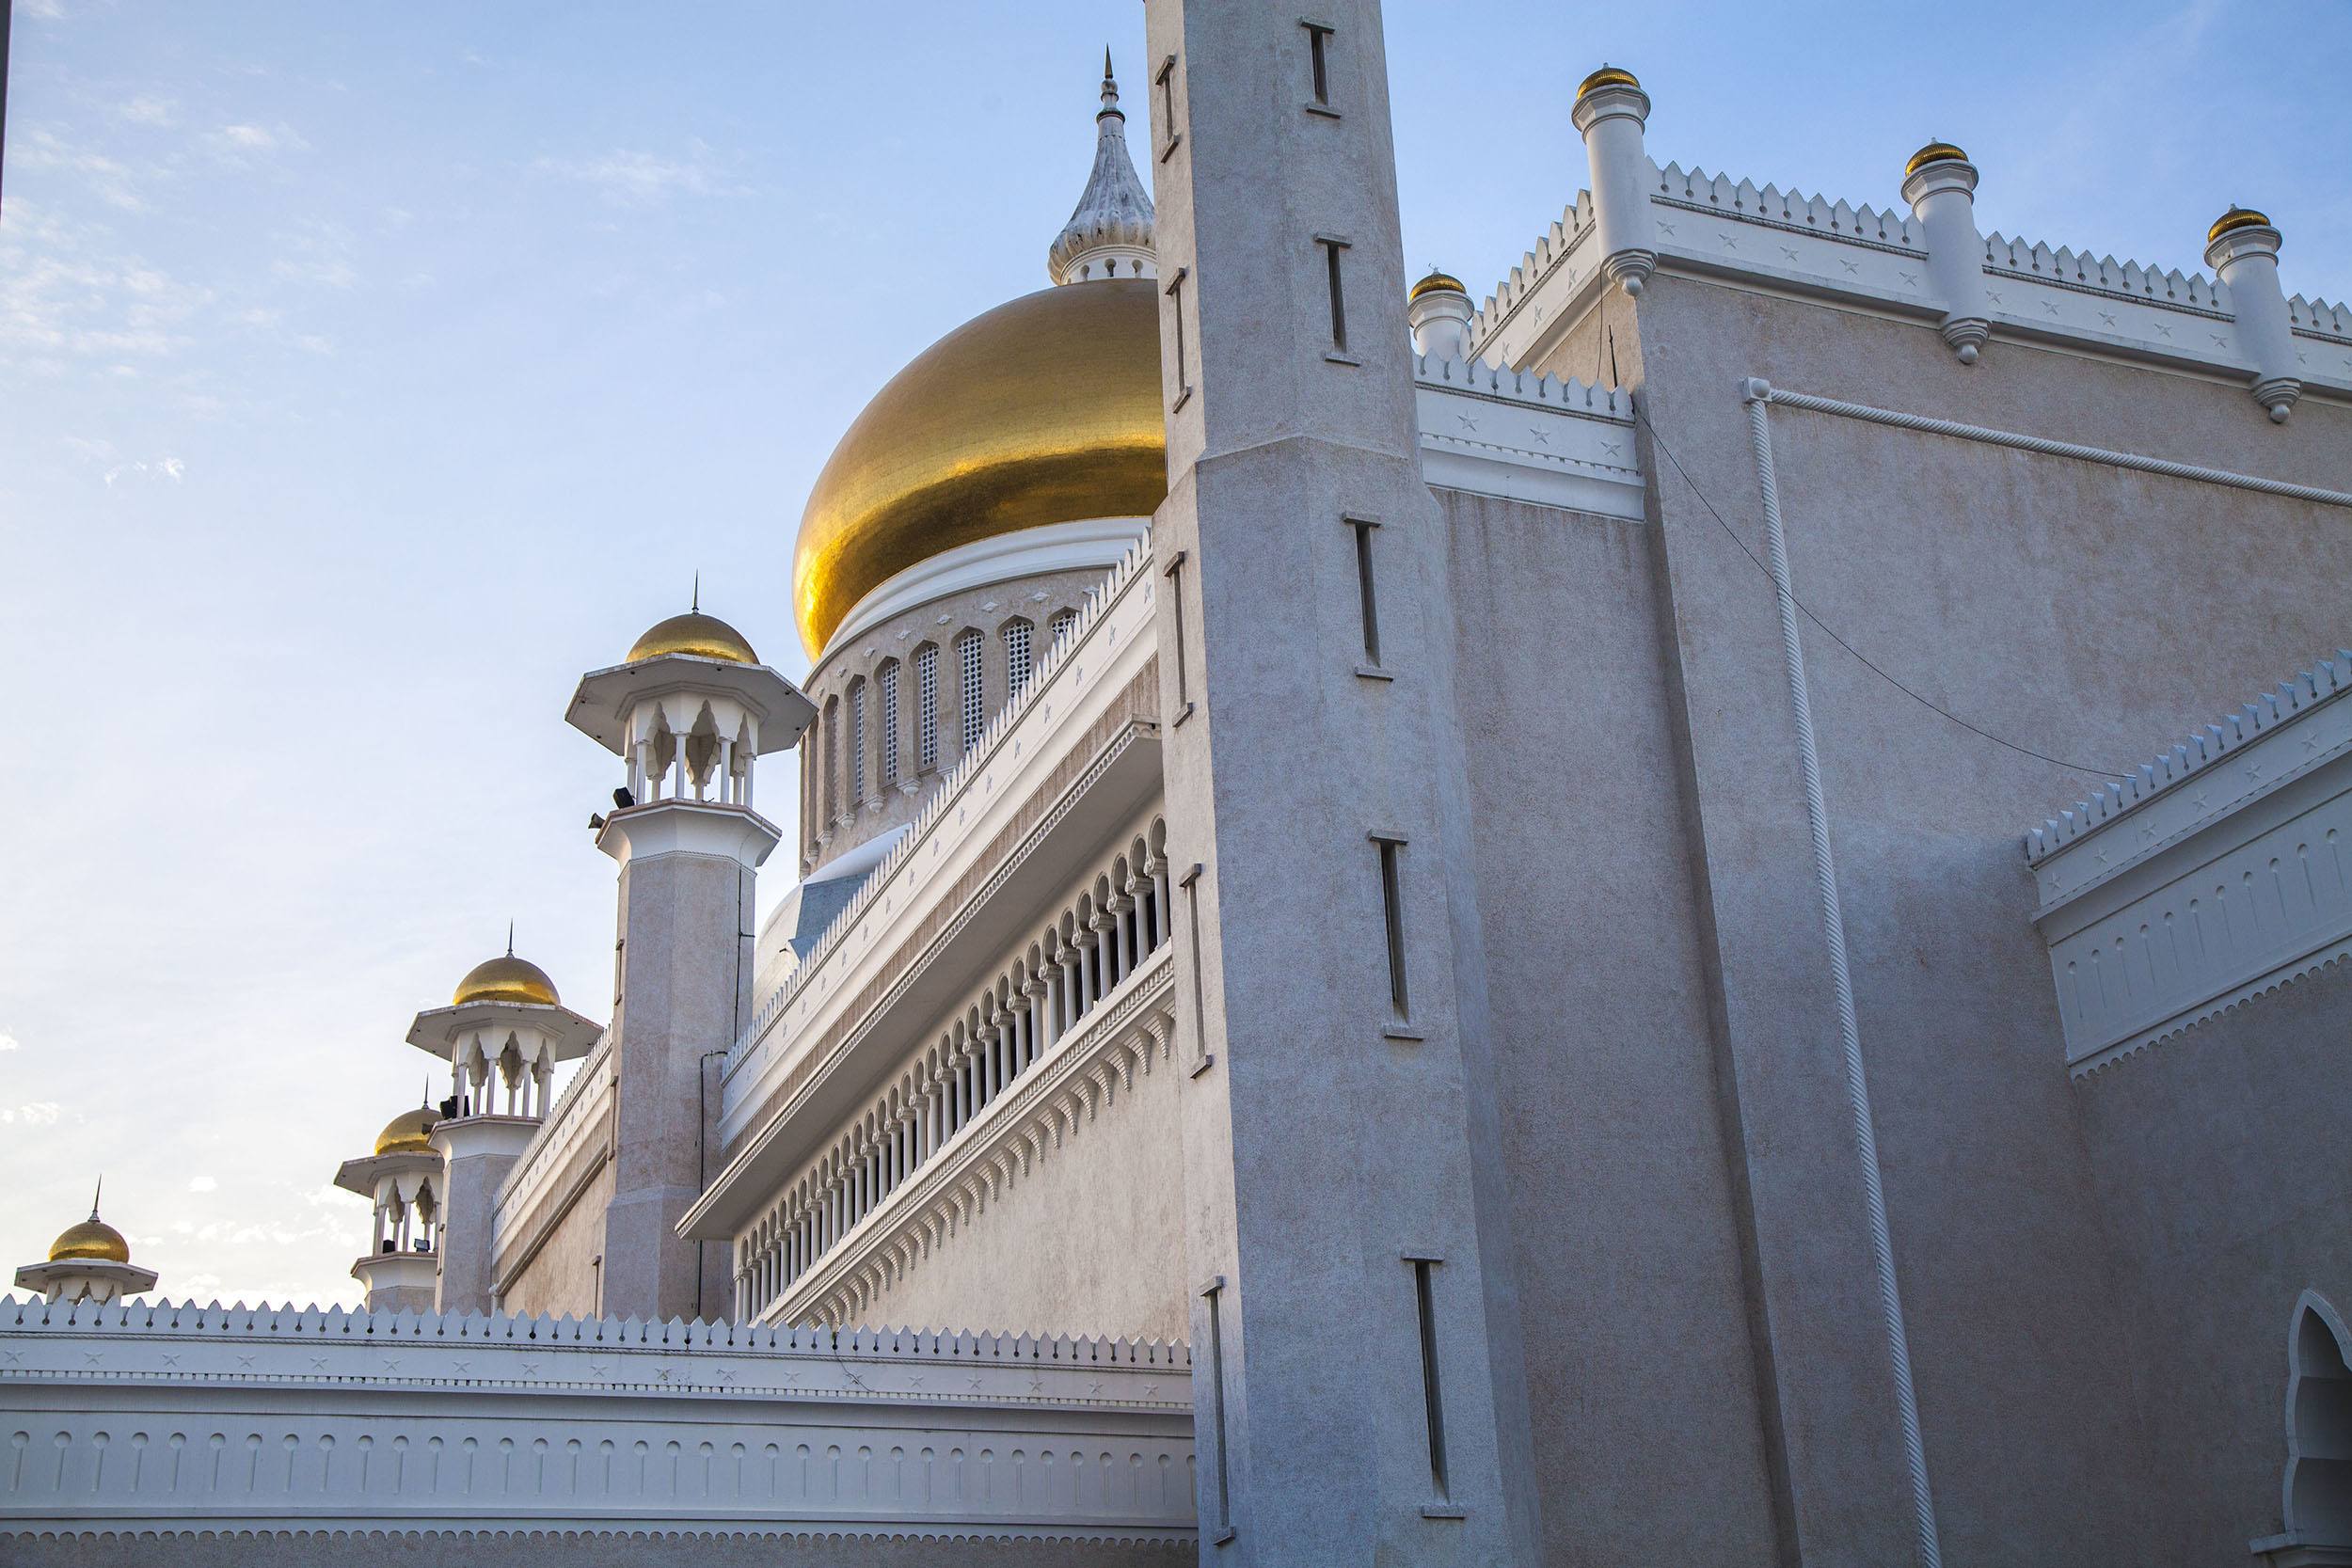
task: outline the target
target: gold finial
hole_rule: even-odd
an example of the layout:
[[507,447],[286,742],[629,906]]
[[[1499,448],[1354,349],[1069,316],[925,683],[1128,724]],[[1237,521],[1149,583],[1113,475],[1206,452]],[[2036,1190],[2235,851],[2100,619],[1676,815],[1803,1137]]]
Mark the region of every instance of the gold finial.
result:
[[92,1206],[89,1218],[92,1222],[97,1221],[100,1216],[100,1199],[103,1193],[103,1170],[98,1177],[94,1190]]
[[1906,178],[1930,163],[1947,160],[1967,161],[1967,154],[1959,146],[1940,139],[1931,140],[1912,155],[1905,166]]
[[514,956],[515,939],[515,920],[510,916],[508,940],[506,945],[506,956],[510,958]]
[[2233,203],[2208,230],[2208,244],[2227,234],[2247,228],[2270,225],[2270,219],[2260,211]]
[[1632,72],[1604,63],[1602,67],[1590,74],[1579,86],[1576,96],[1579,101],[1585,96],[1605,87],[1620,86],[1639,89],[1641,84]]
[[690,613],[699,613],[699,569],[693,573],[691,594],[690,605]]

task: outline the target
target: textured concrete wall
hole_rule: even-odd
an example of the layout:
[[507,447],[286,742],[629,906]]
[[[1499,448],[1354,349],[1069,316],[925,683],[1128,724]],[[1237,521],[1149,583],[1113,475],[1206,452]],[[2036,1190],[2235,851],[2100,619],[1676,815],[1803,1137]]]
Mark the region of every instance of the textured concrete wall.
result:
[[1188,1293],[1184,1270],[1182,1217],[1184,1180],[1178,1100],[1183,1074],[1176,1063],[1162,1060],[1053,1152],[1033,1164],[972,1222],[940,1243],[865,1316],[872,1325],[1184,1339]]
[[440,1568],[453,1563],[495,1562],[504,1568],[633,1568],[641,1564],[675,1562],[707,1568],[933,1568],[944,1560],[1002,1568],[1091,1568],[1131,1564],[1170,1565],[1193,1560],[1193,1546],[1040,1540],[1004,1541],[930,1537],[876,1538],[825,1533],[794,1536],[741,1535],[661,1531],[600,1534],[568,1531],[442,1531],[410,1534],[309,1531],[184,1533],[165,1537],[105,1533],[62,1538],[8,1537],[5,1560],[15,1568],[124,1568],[133,1563],[185,1568],[310,1568],[330,1560],[342,1568]]
[[600,1311],[598,1276],[605,1243],[605,1214],[613,1191],[613,1168],[609,1161],[601,1164],[524,1268],[508,1286],[501,1305],[502,1310],[517,1314],[593,1315]]
[[[2131,1320],[2120,1246],[2105,1227],[2017,840],[2019,829],[2090,788],[2091,776],[1993,745],[1912,701],[1815,630],[1806,632],[1813,702],[1927,1448],[1949,1560],[2199,1562],[2156,1527],[2149,1497],[2224,1488],[2199,1442],[2153,1434],[2143,1373],[2157,1337]],[[2344,578],[2314,564],[2341,559],[2352,519],[2331,509],[1786,410],[1772,420],[1797,594],[1810,610],[1915,689],[2021,746],[2120,770],[2342,640]],[[1698,977],[1720,999],[1726,1091],[1742,1125],[1746,1229],[1755,1256],[1791,1528],[1802,1549],[1890,1561],[1909,1552],[1910,1509],[1871,1276],[1771,584],[1649,438],[1672,642],[1710,941]],[[2287,427],[2271,426],[2242,388],[1996,341],[1967,370],[1924,327],[1661,276],[1616,347],[1648,419],[1731,531],[1762,556],[1760,515],[1738,378],[1957,420],[2343,488],[2352,484],[2352,418],[2309,402]],[[2270,1354],[2283,1323],[2249,1324]]]
[[2122,1319],[2138,1326],[2138,1378],[2155,1450],[2176,1476],[2193,1467],[2201,1483],[2151,1488],[2150,1502],[2186,1562],[2235,1560],[2251,1539],[2278,1532],[2288,1323],[2300,1291],[2312,1288],[2342,1307],[2352,1299],[2352,1140],[2346,1140],[2345,1048],[2352,1043],[2352,964],[2339,964],[2201,1024],[2082,1081],[2075,1090],[2099,1186],[2122,1259]]
[[[887,620],[832,652],[811,673],[805,690],[820,715],[797,750],[802,806],[797,862],[805,872],[912,818],[941,775],[961,757],[961,687],[954,644],[969,629],[982,634],[984,714],[992,716],[1009,697],[1008,654],[1002,629],[1016,617],[1032,622],[1032,669],[1051,645],[1050,623],[1057,614],[1078,610],[1104,579],[1100,569],[1035,575],[942,596]],[[919,768],[917,705],[913,662],[916,650],[927,641],[939,647],[938,762],[929,770]],[[882,721],[878,673],[890,660],[899,662],[899,783],[885,790],[881,776]],[[864,796],[852,802],[849,786],[849,688],[857,678],[867,682]],[[829,822],[822,808],[822,778],[827,752],[823,726],[828,711],[840,715],[833,753],[836,814]]]
[[1706,999],[1694,982],[1700,941],[1656,601],[1653,527],[1440,490],[1449,538],[1464,713],[1502,1109],[1501,1155],[1509,1176],[1537,1466],[1562,1505],[1544,1510],[1547,1560],[1745,1564],[1770,1560],[1772,1526],[1741,1270],[1717,1112]]

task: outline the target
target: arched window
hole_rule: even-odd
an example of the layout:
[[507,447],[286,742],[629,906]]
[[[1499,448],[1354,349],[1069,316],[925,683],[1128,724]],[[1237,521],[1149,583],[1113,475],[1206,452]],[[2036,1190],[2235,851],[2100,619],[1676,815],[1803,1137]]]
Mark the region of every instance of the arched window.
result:
[[[2305,1291],[2294,1309],[2288,1344],[2289,1372],[2285,1392],[2287,1449],[2282,1501],[2283,1535],[2274,1544],[2280,1546],[2352,1548],[2352,1366],[2346,1363],[2352,1338],[2332,1305],[2314,1291]],[[2259,1541],[2252,1544],[2259,1552],[2275,1543]]]
[[851,681],[849,689],[848,776],[847,800],[852,814],[861,806],[865,799],[866,742],[866,688],[863,677]]
[[827,700],[822,716],[823,739],[822,752],[822,816],[828,829],[838,816],[838,750],[836,741],[839,715],[839,699],[835,697]]
[[885,791],[898,784],[899,774],[899,712],[898,690],[899,667],[895,660],[883,663],[877,674],[881,746],[879,765],[879,784]]
[[939,758],[938,735],[939,703],[938,664],[939,651],[935,644],[925,643],[914,654],[918,770],[928,772],[937,768]]
[[985,717],[983,683],[982,639],[977,630],[967,630],[959,636],[955,643],[960,686],[961,748],[967,752],[977,747],[983,732]]
[[1002,631],[1006,652],[1008,675],[1007,689],[1009,702],[1017,697],[1028,683],[1032,670],[1033,625],[1025,618],[1017,618],[1007,623]]
[[1077,617],[1074,610],[1065,609],[1056,612],[1048,621],[1049,647],[1058,645],[1066,637],[1073,626]]

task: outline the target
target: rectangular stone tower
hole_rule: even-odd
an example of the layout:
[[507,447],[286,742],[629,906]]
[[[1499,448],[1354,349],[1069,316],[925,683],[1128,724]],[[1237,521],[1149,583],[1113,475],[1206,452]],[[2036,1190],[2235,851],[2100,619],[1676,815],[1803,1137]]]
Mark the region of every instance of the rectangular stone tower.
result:
[[1170,493],[1153,518],[1168,796],[1181,956],[1179,1052],[1193,1062],[1184,1113],[1202,1544],[1231,1560],[1265,1563],[1533,1561],[1536,1527],[1516,1298],[1494,1162],[1494,1088],[1439,517],[1420,471],[1380,12],[1375,0],[1339,0],[1305,14],[1248,0],[1147,0]]

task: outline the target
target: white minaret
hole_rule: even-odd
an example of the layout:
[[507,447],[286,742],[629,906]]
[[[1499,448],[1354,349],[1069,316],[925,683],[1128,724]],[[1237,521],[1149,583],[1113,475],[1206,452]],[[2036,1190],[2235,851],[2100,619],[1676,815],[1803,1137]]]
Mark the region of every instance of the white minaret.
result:
[[1639,296],[1657,264],[1655,228],[1650,200],[1652,168],[1645,151],[1645,128],[1651,103],[1632,72],[1606,65],[1581,81],[1571,112],[1572,121],[1585,141],[1598,242],[1604,274],[1629,296]]
[[458,983],[451,1005],[417,1014],[407,1042],[451,1063],[451,1095],[442,1117],[424,1134],[445,1162],[439,1196],[442,1215],[437,1304],[443,1312],[490,1311],[497,1307],[492,1275],[493,1212],[498,1188],[536,1132],[551,1102],[553,1068],[588,1053],[602,1031],[598,1024],[564,1006],[545,971],[513,954],[511,931],[507,953],[480,963]]
[[1457,278],[1434,268],[1412,286],[1407,297],[1406,317],[1416,353],[1433,361],[1461,361],[1468,358],[1470,325],[1474,309],[1465,287]]
[[816,714],[812,704],[725,624],[697,607],[647,630],[622,663],[583,676],[567,710],[567,721],[624,760],[619,809],[596,822],[598,847],[619,863],[618,968],[610,1069],[615,1086],[614,1180],[595,1309],[607,1315],[666,1319],[724,1316],[732,1297],[728,1250],[679,1239],[675,1227],[700,1196],[709,1162],[716,1159],[716,1058],[736,1040],[747,1018],[754,962],[756,869],[780,839],[779,830],[754,811],[755,761],[792,747]]
[[44,1261],[23,1265],[15,1274],[15,1285],[40,1293],[52,1303],[108,1305],[152,1289],[158,1277],[156,1272],[133,1265],[126,1239],[100,1217],[98,1193],[94,1193],[92,1209],[87,1220],[70,1227],[55,1240]]
[[1153,204],[1136,173],[1125,139],[1125,119],[1106,47],[1099,113],[1097,150],[1088,182],[1069,221],[1049,248],[1049,277],[1057,285],[1113,277],[1156,277]]
[[430,1136],[439,1117],[428,1104],[395,1116],[376,1137],[370,1155],[344,1162],[336,1172],[335,1185],[370,1199],[374,1212],[370,1251],[354,1262],[351,1272],[365,1289],[364,1307],[371,1311],[433,1311],[437,1305],[443,1156]]

